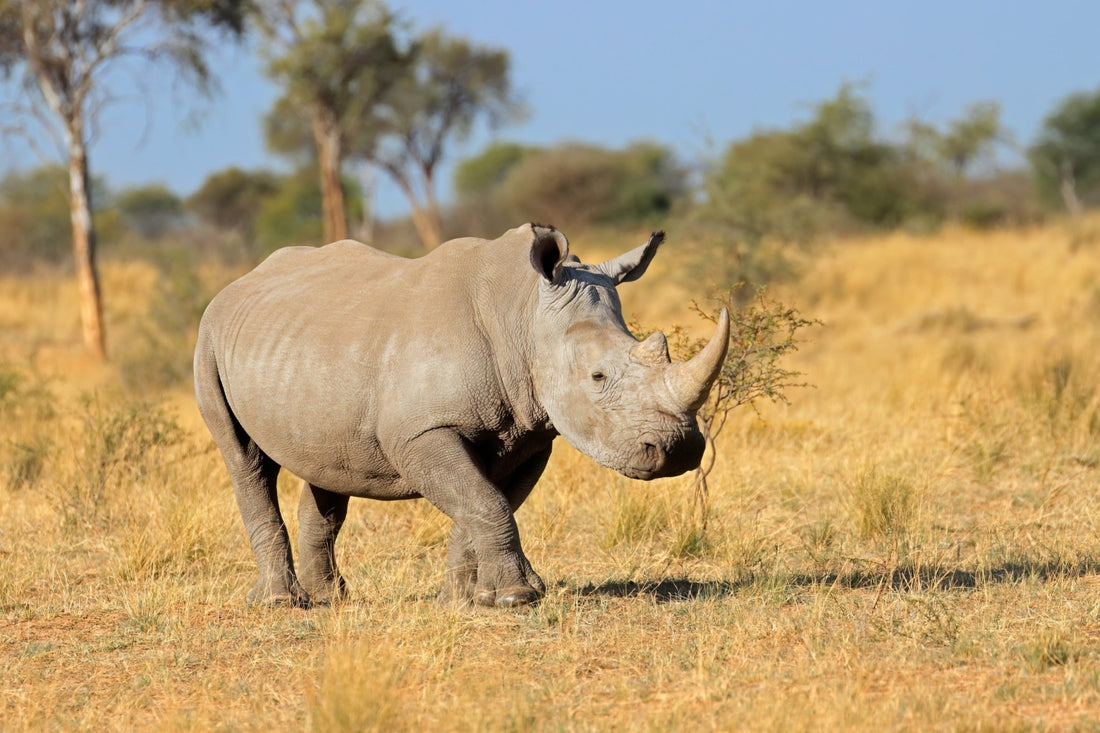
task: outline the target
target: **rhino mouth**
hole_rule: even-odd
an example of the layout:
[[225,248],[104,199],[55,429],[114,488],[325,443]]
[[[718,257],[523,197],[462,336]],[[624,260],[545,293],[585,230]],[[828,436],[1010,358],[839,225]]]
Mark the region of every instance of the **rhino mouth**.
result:
[[618,468],[619,472],[628,477],[645,480],[677,476],[699,467],[705,447],[705,439],[696,429],[676,436],[671,440],[665,435],[663,441],[655,436],[643,436],[632,457],[625,466]]

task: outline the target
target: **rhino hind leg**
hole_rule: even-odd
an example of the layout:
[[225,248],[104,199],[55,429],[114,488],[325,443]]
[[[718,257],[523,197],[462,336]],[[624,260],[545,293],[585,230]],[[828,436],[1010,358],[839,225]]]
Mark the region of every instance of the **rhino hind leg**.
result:
[[288,532],[279,508],[276,479],[281,468],[250,441],[236,448],[236,444],[225,446],[220,444],[234,485],[234,491],[245,528],[258,565],[259,577],[247,597],[249,603],[273,606],[312,607],[311,599],[296,577]]
[[336,494],[307,483],[303,488],[298,510],[299,524],[299,568],[298,577],[301,584],[315,604],[327,604],[345,599],[347,595],[346,582],[337,569],[335,554],[335,542],[346,517],[349,500],[347,496]]
[[[277,490],[277,478],[281,467],[251,443],[241,448],[241,460],[227,459],[238,505],[259,570],[259,577],[247,597],[249,603],[262,605],[310,608],[312,604],[309,594],[303,589],[296,576],[288,533],[279,508]],[[228,452],[223,447],[223,456]]]
[[202,348],[202,334],[195,367],[196,394],[200,412],[221,452],[234,487],[235,496],[250,543],[258,564],[259,578],[246,597],[249,603],[277,606],[287,605],[308,608],[312,605],[309,596],[299,583],[294,571],[293,558],[286,527],[279,509],[276,484],[280,466],[264,453],[246,433],[233,415],[225,397],[212,353]]

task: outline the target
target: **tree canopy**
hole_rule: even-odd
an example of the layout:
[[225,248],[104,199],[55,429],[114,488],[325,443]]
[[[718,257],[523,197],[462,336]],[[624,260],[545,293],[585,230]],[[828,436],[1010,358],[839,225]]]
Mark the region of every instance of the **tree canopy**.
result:
[[397,184],[411,205],[413,220],[425,247],[432,248],[442,241],[439,207],[435,192],[435,177],[450,142],[463,139],[480,120],[492,127],[516,118],[523,110],[509,83],[507,52],[476,45],[436,29],[414,36],[381,3],[352,0],[310,0],[315,15],[299,17],[281,3],[261,17],[270,48],[268,70],[287,90],[267,115],[264,128],[270,149],[298,158],[316,159],[322,176],[327,220],[333,219],[325,238],[336,238],[342,204],[335,184],[346,161],[363,161],[380,169]]
[[1100,89],[1093,92],[1076,93],[1063,100],[1045,119],[1037,139],[1029,150],[1029,155],[1040,191],[1048,201],[1061,200],[1071,213],[1076,213],[1085,205],[1100,204]]
[[327,242],[348,237],[347,206],[341,186],[343,164],[352,155],[349,145],[376,116],[376,108],[405,72],[410,56],[397,42],[395,18],[382,3],[356,0],[312,0],[308,3],[263,2],[257,18],[266,40],[267,73],[283,87],[283,93],[265,119],[266,141],[273,151],[300,157],[308,150],[308,157],[317,163],[322,194],[323,236]]

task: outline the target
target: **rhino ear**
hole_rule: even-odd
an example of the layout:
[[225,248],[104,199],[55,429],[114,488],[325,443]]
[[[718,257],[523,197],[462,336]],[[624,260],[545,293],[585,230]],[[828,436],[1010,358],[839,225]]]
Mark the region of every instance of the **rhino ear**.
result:
[[643,245],[612,259],[597,265],[597,269],[606,275],[617,285],[623,282],[634,281],[642,276],[655,255],[660,244],[664,241],[665,235],[663,231],[653,232],[648,241]]
[[551,227],[535,225],[532,229],[534,233],[534,239],[531,246],[530,259],[533,268],[546,280],[551,283],[556,283],[560,280],[563,263],[569,255],[569,249],[568,242],[563,234]]

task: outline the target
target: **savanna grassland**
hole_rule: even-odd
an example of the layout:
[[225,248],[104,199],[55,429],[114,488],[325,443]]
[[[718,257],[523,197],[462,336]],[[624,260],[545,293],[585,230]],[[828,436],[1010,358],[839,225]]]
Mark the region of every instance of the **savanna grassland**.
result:
[[[186,373],[194,324],[204,299],[237,273],[228,267],[185,260],[161,269],[139,260],[104,263],[106,313],[114,361],[102,367],[82,358],[74,288],[68,276],[50,271],[0,278],[0,726],[5,730],[772,730],[1016,730],[1100,728],[1100,243],[1052,224],[1046,228],[980,233],[950,228],[931,238],[901,234],[824,244],[802,256],[796,280],[773,288],[770,295],[819,321],[787,363],[814,386],[787,390],[791,403],[740,409],[722,435],[709,493],[709,524],[701,541],[693,531],[691,483],[686,477],[645,484],[620,477],[561,445],[518,519],[527,553],[550,587],[544,602],[528,610],[446,611],[432,602],[442,576],[447,521],[426,504],[353,501],[337,553],[353,594],[347,604],[310,611],[254,608],[244,604],[255,568],[223,466],[196,413]],[[704,286],[677,279],[684,264],[674,233],[645,279],[622,288],[628,318],[660,327],[699,320],[685,308]],[[293,538],[298,482],[284,475],[279,494]],[[572,242],[582,258],[612,252],[594,235]]]

